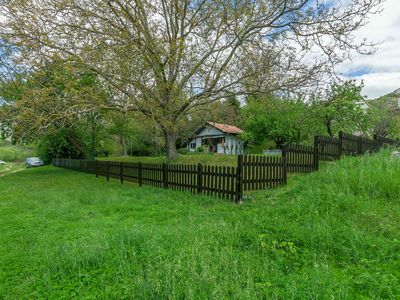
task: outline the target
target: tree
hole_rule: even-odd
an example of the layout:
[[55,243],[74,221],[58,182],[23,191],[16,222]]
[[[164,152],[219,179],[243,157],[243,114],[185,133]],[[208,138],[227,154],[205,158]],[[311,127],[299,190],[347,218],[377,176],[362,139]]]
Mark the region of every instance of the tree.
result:
[[295,142],[299,143],[303,140],[308,139],[315,131],[315,123],[311,115],[309,107],[303,101],[297,100],[288,100],[270,96],[261,99],[249,98],[246,105],[242,110],[242,121],[245,132],[243,136],[250,144],[259,145],[268,140],[273,140],[279,149],[288,143]]
[[400,89],[393,92],[383,96],[377,99],[367,101],[370,108],[373,112],[374,119],[375,121],[373,130],[378,136],[387,137],[395,139],[400,137],[400,111],[399,107]]
[[373,120],[372,113],[365,102],[365,98],[361,94],[363,83],[359,84],[352,80],[349,81],[341,82],[340,81],[334,82],[322,93],[316,93],[311,97],[311,101],[315,116],[319,121],[321,125],[325,127],[327,135],[333,136],[339,131],[351,132],[356,131],[362,132],[365,136],[369,131],[373,124]]
[[[64,136],[77,150],[82,157],[86,152],[91,158],[95,151],[95,141],[101,117],[99,111],[102,106],[106,104],[107,97],[105,92],[101,90],[95,76],[91,73],[80,69],[77,65],[66,62],[56,57],[53,61],[47,63],[45,68],[39,70],[26,75],[22,74],[1,84],[0,85],[0,93],[3,103],[0,115],[1,123],[8,124],[10,129],[9,134],[14,141],[25,142],[35,141],[64,129]],[[88,148],[82,141],[82,137],[87,131],[91,131],[91,141]]]
[[[80,1],[76,0],[14,0],[3,3],[0,12],[0,30],[2,36],[18,46],[21,52],[19,58],[32,65],[36,66],[44,56],[57,54],[77,61],[101,76],[103,81],[113,89],[115,97],[109,108],[140,112],[156,122],[163,133],[169,159],[175,159],[177,133],[186,123],[186,115],[196,108],[233,95],[241,95],[259,92],[264,93],[295,89],[311,80],[315,80],[321,72],[329,70],[331,66],[346,59],[351,49],[368,54],[372,48],[366,42],[356,43],[352,33],[362,25],[369,14],[377,12],[381,0],[349,0],[347,5],[329,4],[323,1],[303,0],[260,0],[256,1],[238,0],[234,1],[216,0],[107,0]],[[320,56],[308,59],[309,63],[303,63],[303,58],[311,48],[322,50]]]

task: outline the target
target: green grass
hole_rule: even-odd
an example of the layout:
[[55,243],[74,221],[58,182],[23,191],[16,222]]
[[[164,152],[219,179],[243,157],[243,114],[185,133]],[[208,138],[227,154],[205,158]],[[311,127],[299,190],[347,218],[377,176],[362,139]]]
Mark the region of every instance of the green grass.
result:
[[206,299],[399,299],[400,292],[400,161],[390,159],[388,151],[361,158],[347,158],[337,163],[324,166],[320,172],[292,178],[288,186],[280,189],[255,192],[241,205],[190,194],[128,184],[121,185],[116,181],[105,182],[104,178],[51,167],[31,169],[0,177],[0,298],[11,299],[43,298],[50,299]]
[[11,145],[7,146],[0,146],[0,160],[2,160],[8,162],[22,161],[26,159],[27,157],[34,156],[34,151],[30,150],[32,149],[25,148],[18,146]]
[[[210,165],[233,166],[237,166],[237,155],[205,154],[188,154],[186,155],[178,154],[178,158],[171,163],[178,164],[196,164],[200,163],[204,165]],[[166,156],[153,156],[155,157],[147,156],[140,157],[124,156],[114,157],[98,158],[101,160],[115,161],[130,162],[155,163],[160,163],[167,162]]]
[[25,169],[25,167],[24,163],[11,163],[9,162],[4,165],[0,165],[0,177],[1,177],[8,174],[20,171],[24,169]]

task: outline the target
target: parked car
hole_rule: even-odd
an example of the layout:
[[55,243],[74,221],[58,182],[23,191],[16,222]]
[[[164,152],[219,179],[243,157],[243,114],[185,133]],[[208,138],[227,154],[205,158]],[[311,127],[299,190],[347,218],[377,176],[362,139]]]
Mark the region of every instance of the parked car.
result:
[[4,161],[0,160],[0,165],[5,165],[6,163]]
[[36,157],[29,157],[31,158],[27,158],[25,164],[27,168],[32,167],[43,166],[44,164],[44,163],[40,158]]

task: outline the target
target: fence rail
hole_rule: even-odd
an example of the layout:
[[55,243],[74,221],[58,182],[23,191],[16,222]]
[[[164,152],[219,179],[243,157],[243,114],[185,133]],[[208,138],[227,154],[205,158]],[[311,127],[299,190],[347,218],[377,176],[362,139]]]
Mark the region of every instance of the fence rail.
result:
[[387,145],[400,145],[399,141],[375,136],[373,140],[340,132],[338,137],[315,136],[313,146],[296,144],[291,144],[284,148],[281,156],[238,155],[237,166],[212,166],[176,164],[153,164],[90,160],[81,160],[57,158],[53,159],[53,166],[65,168],[105,177],[108,182],[110,178],[118,179],[122,184],[124,181],[136,183],[140,186],[147,185],[168,189],[184,191],[227,199],[237,202],[242,200],[244,191],[258,190],[268,188],[273,188],[287,184],[287,173],[306,173],[318,170],[320,161],[328,161],[340,159],[342,155],[360,155],[370,152],[375,152]]
[[341,142],[339,138],[334,137],[320,136],[320,135],[315,137],[314,142],[314,147],[317,147],[318,155],[318,159],[321,161],[331,161],[340,159],[340,158],[342,154],[342,149]]
[[242,196],[240,188],[242,182],[235,167],[210,166],[175,164],[154,164],[132,163],[106,161],[66,159],[57,158],[52,161],[54,166],[65,168],[88,173],[94,174],[98,177],[100,176],[105,177],[107,181],[111,178],[118,179],[123,183],[124,181],[138,183],[140,186],[147,185],[201,194],[228,199],[234,201],[240,201]]
[[303,145],[297,144],[290,144],[285,149],[287,160],[287,166],[288,172],[297,173],[305,173],[312,172],[318,169],[318,156],[315,150],[314,146]]
[[256,190],[268,188],[273,188],[286,183],[287,178],[286,161],[284,156],[281,157],[271,156],[244,155],[242,161],[238,162],[239,167],[243,170],[243,179],[242,179],[244,191]]

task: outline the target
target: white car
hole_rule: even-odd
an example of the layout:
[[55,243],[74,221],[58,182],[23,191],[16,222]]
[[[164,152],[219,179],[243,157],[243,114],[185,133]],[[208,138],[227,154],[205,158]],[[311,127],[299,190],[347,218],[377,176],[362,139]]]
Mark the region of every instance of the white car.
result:
[[27,158],[25,164],[27,168],[41,166],[45,165],[44,164],[44,163],[40,158],[36,157],[29,157],[31,158]]
[[4,161],[0,160],[0,165],[5,165],[6,163]]

